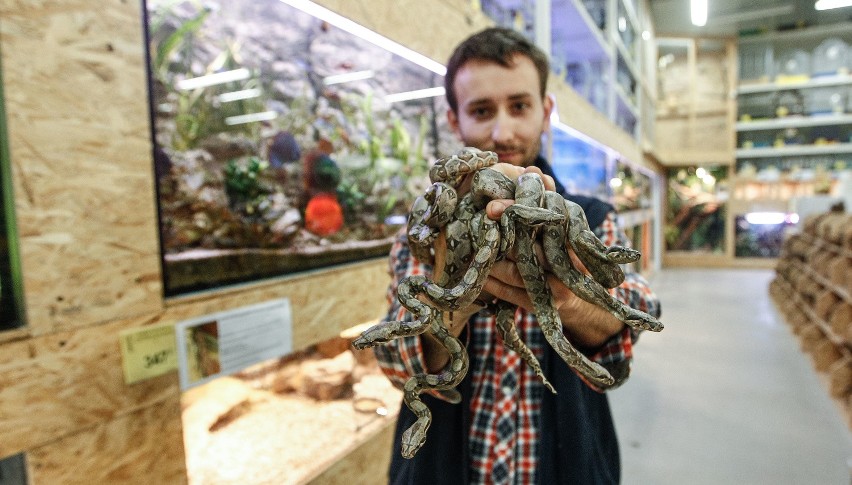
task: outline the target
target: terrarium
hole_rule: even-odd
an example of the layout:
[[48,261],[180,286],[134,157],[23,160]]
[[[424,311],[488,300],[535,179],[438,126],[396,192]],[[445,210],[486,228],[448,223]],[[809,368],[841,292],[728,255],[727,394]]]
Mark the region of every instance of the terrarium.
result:
[[652,180],[650,175],[643,170],[622,159],[618,159],[615,164],[613,176],[609,179],[609,184],[612,191],[612,202],[618,212],[622,213],[632,211],[650,209],[652,202]]
[[12,195],[11,167],[8,149],[8,137],[6,136],[5,113],[2,94],[2,88],[0,88],[0,331],[15,328],[23,325],[22,316],[19,310],[23,309],[19,273],[17,269],[17,248],[15,244],[14,217],[14,199]]
[[725,250],[725,202],[729,196],[726,184],[728,167],[722,166],[696,167],[670,168],[667,174],[667,199],[664,232],[667,251],[696,251],[722,254]]
[[426,189],[428,162],[454,149],[456,143],[446,126],[443,93],[443,66],[362,28],[321,19],[276,0],[191,2],[147,1],[152,112],[165,289],[170,295],[387,255],[394,234],[403,225],[410,202]]
[[551,164],[556,177],[569,193],[580,195],[594,196],[605,200],[609,200],[608,171],[608,155],[603,148],[590,141],[583,140],[579,134],[558,123],[551,131],[552,143],[552,149]]

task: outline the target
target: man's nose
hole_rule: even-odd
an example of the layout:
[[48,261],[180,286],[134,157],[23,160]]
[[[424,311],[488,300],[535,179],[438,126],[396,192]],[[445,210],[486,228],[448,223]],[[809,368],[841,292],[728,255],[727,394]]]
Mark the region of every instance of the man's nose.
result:
[[493,124],[491,136],[492,140],[497,143],[504,143],[510,141],[514,135],[514,125],[515,121],[506,113],[501,111],[496,117]]

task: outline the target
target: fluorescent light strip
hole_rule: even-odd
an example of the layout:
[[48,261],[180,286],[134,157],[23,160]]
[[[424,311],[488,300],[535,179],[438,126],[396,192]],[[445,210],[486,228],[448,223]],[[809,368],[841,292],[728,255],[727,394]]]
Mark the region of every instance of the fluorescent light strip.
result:
[[229,117],[225,118],[225,124],[230,126],[260,121],[265,121],[274,119],[279,115],[274,111],[267,111],[265,112],[261,112]]
[[327,86],[337,84],[372,78],[376,74],[371,70],[365,70],[329,76],[323,78],[323,84]]
[[795,213],[787,214],[783,212],[752,212],[746,214],[745,218],[748,223],[754,225],[776,225],[785,223],[792,223],[794,224],[798,222],[798,214]]
[[695,26],[702,27],[706,25],[708,13],[708,0],[690,0],[691,21]]
[[445,87],[434,87],[424,89],[405,92],[387,95],[384,99],[386,103],[391,103],[412,100],[433,97],[441,96],[445,94]]
[[313,2],[305,0],[280,0],[280,1],[315,17],[389,51],[442,76],[446,74],[446,67],[439,63],[381,35]]
[[815,10],[827,10],[831,9],[842,8],[852,6],[852,0],[818,0],[815,4]]
[[235,101],[245,99],[249,99],[259,97],[261,94],[261,90],[257,88],[249,89],[224,93],[218,96],[217,95],[217,100],[222,103]]
[[191,90],[234,81],[244,80],[250,78],[250,71],[245,68],[241,68],[234,70],[221,72],[184,80],[177,82],[177,88],[183,90]]

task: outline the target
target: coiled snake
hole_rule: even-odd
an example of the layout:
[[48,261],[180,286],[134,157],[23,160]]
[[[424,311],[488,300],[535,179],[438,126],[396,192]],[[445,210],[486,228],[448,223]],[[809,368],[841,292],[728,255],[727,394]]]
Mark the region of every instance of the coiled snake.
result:
[[[577,296],[602,307],[630,327],[658,332],[664,327],[658,320],[615,299],[606,289],[620,285],[625,277],[619,265],[638,261],[640,252],[621,246],[606,247],[590,230],[581,207],[546,189],[537,173],[525,173],[515,182],[490,167],[498,162],[496,154],[467,147],[448,157],[439,159],[430,171],[431,187],[413,203],[408,222],[408,237],[412,253],[422,262],[434,263],[431,246],[441,230],[446,231],[446,263],[434,282],[423,275],[409,276],[400,282],[397,289],[397,300],[416,317],[410,321],[384,321],[366,330],[352,344],[361,349],[402,337],[430,333],[449,351],[450,361],[438,374],[415,374],[404,385],[404,402],[419,419],[403,433],[401,447],[403,457],[412,458],[425,442],[432,414],[418,395],[427,390],[437,391],[454,403],[462,399],[454,388],[467,374],[469,360],[463,344],[446,329],[442,313],[468,307],[477,298],[494,263],[504,258],[514,248],[517,265],[534,308],[537,320],[547,341],[564,361],[590,382],[603,389],[614,387],[627,379],[627,368],[606,367],[592,361],[576,349],[565,337],[542,266],[536,256],[535,245],[540,243],[550,271]],[[497,314],[497,329],[505,345],[518,353],[551,391],[556,391],[545,377],[537,359],[520,338],[514,326],[515,307],[505,302],[498,302],[490,309]],[[486,203],[495,199],[514,199],[515,203],[506,209],[499,221],[492,221],[485,214]],[[572,249],[591,274],[586,276],[571,264],[568,247]],[[472,174],[471,189],[459,199],[457,192],[462,181]]]

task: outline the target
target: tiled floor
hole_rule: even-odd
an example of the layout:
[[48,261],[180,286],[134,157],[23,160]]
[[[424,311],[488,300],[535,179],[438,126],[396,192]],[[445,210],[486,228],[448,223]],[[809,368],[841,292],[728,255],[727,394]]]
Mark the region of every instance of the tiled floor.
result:
[[805,353],[769,298],[767,286],[775,274],[770,270],[749,270],[665,269],[650,280],[662,302],[664,330],[661,334],[645,333],[637,344],[632,377],[624,386],[609,393],[622,450],[622,481],[624,485],[705,484],[836,484],[849,485],[852,462],[852,434]]

